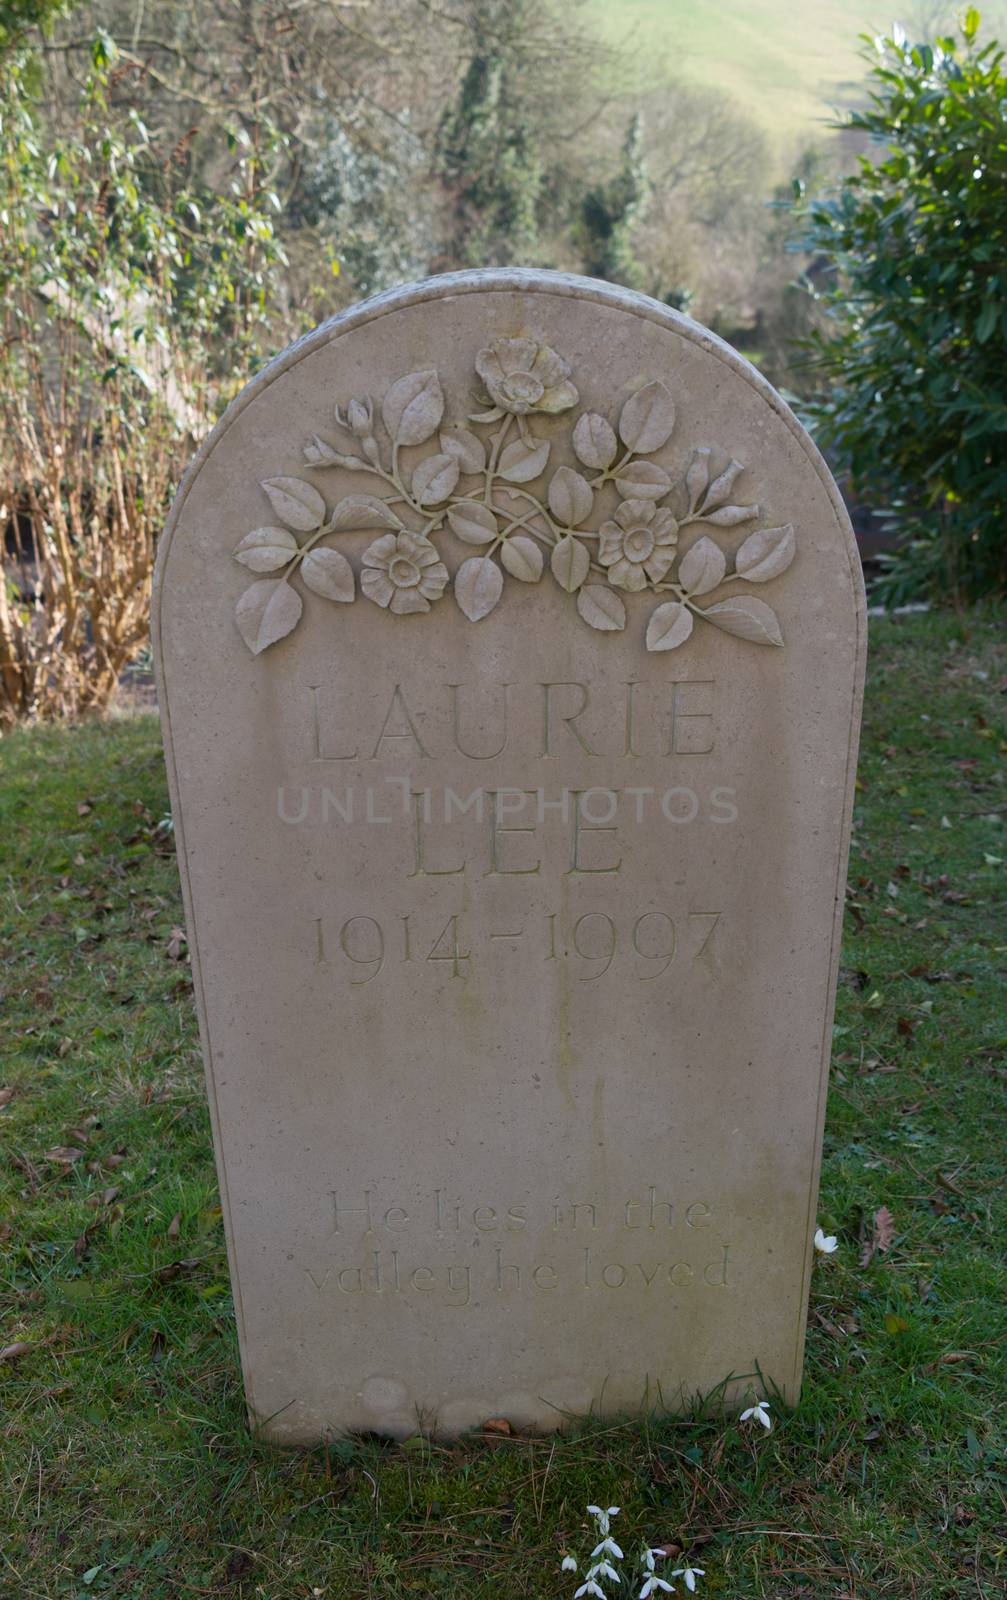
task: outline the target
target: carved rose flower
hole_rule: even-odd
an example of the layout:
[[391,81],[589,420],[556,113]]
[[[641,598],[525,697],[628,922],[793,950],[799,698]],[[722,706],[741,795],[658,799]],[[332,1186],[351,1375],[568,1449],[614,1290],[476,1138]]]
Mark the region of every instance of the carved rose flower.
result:
[[404,530],[398,534],[387,533],[369,546],[362,558],[361,589],[372,601],[396,614],[427,612],[430,608],[430,602],[440,597],[448,581],[448,572],[433,544],[424,536]]
[[665,577],[673,562],[678,538],[678,522],[667,507],[658,508],[651,500],[634,499],[621,502],[615,513],[615,520],[604,521],[599,530],[599,563],[608,569],[609,580],[613,586],[632,592],[643,590],[649,579],[656,582]]
[[579,397],[577,388],[569,381],[570,368],[567,362],[548,346],[527,338],[500,338],[477,354],[475,365],[495,405],[517,416],[537,412],[553,414],[561,412],[575,405]]

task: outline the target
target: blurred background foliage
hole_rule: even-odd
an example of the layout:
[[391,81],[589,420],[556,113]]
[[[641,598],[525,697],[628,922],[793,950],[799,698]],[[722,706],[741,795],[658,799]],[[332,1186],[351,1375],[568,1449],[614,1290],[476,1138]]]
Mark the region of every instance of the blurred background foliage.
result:
[[[153,545],[190,449],[259,364],[309,326],[365,295],[430,272],[515,263],[588,273],[637,288],[712,325],[793,396],[855,493],[895,521],[902,542],[883,580],[888,595],[964,597],[1003,588],[1006,82],[999,50],[971,12],[952,40],[945,6],[917,1],[904,33],[865,46],[859,81],[836,86],[844,117],[798,129],[783,105],[758,117],[713,68],[734,58],[711,41],[707,62],[677,56],[672,8],[662,10],[663,55],[612,24],[635,0],[600,11],[595,0],[38,0],[0,0],[0,320],[0,510],[5,556],[0,605],[0,722],[103,706],[144,641]],[[780,16],[795,74],[821,39]]]

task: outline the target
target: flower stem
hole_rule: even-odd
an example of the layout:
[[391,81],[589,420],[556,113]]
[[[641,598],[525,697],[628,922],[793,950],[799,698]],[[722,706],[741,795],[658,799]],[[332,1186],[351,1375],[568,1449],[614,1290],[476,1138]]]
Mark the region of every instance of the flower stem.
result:
[[486,471],[484,498],[484,504],[489,505],[494,480],[503,443],[509,431],[514,419],[512,414],[508,413],[501,426],[493,437],[493,441],[490,458]]

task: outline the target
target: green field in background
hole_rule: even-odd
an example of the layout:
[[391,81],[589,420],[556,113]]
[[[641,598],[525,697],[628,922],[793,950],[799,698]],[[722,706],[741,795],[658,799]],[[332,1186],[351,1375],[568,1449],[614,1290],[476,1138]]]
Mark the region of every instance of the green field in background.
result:
[[[937,6],[921,0],[806,0],[798,6],[791,0],[589,0],[586,9],[606,42],[625,45],[632,64],[649,80],[676,76],[729,93],[769,136],[777,163],[784,164],[838,111],[847,109],[860,98],[864,74],[859,56],[861,32],[887,32],[894,17],[900,18],[911,37],[924,32],[922,24],[939,14]],[[1007,6],[1000,1],[979,6],[985,31],[1007,33]],[[962,7],[947,6],[945,27]]]

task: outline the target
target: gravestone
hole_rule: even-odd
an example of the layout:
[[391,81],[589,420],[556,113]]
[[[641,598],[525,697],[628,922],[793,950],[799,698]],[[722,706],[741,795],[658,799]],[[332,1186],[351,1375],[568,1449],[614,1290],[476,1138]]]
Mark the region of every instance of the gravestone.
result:
[[681,1405],[718,1387],[730,1399],[767,1380],[794,1398],[799,1388],[863,668],[864,604],[857,552],[835,484],[808,438],[759,374],[705,329],[643,296],[550,272],[490,271],[445,276],[376,297],[315,330],[250,382],[202,449],[181,490],[159,553],[155,634],[167,756],[248,1406],[253,1423],[278,1442],[309,1442],[341,1430],[455,1433],[501,1415],[518,1427],[552,1428],[573,1415]]

